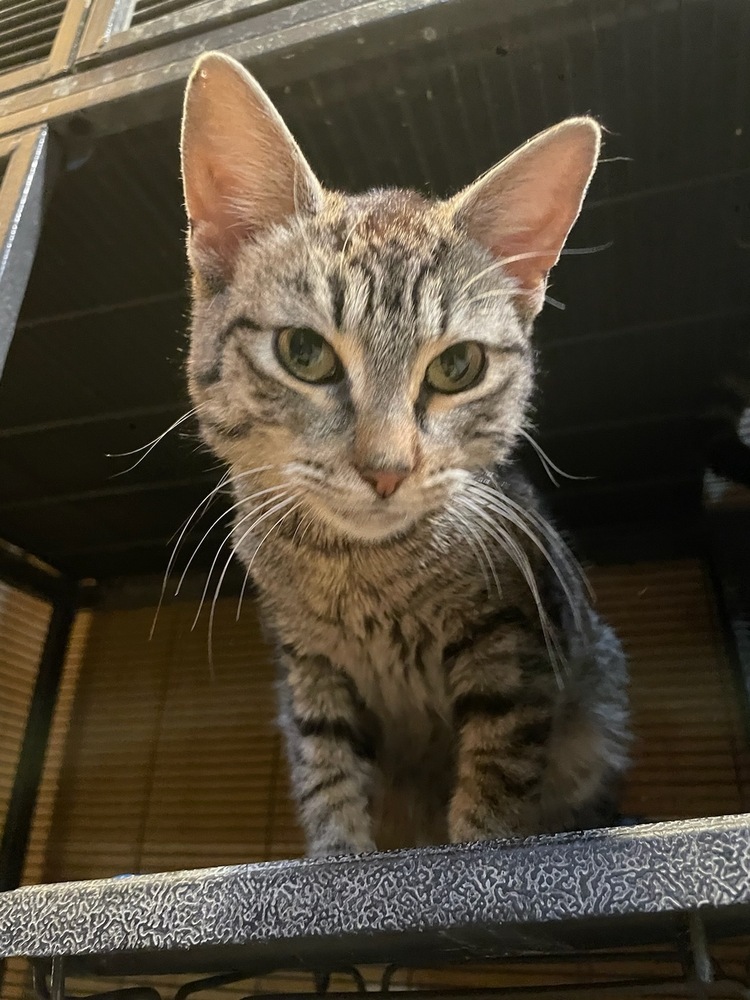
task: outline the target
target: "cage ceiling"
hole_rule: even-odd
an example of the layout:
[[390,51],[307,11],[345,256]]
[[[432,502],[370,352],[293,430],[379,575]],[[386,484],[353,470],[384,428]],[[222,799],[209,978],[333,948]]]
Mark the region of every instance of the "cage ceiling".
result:
[[[492,3],[476,0],[351,5],[309,0],[321,13],[283,49],[273,43],[279,20],[296,31],[305,2],[203,36],[195,25],[180,36],[181,68],[156,91],[133,68],[139,58],[157,61],[158,51],[126,52],[99,89],[84,86],[102,67],[87,70],[66,90],[68,103],[55,110],[60,91],[50,92],[52,114],[89,119],[96,136],[90,159],[55,184],[23,311],[0,386],[0,536],[74,575],[98,577],[163,570],[173,534],[219,477],[214,461],[200,447],[189,422],[165,436],[155,449],[126,458],[106,457],[140,448],[188,410],[183,374],[188,302],[177,148],[179,103],[186,68],[195,55],[222,38],[230,42],[267,87],[317,172],[328,185],[352,191],[373,185],[410,185],[439,196],[455,191],[533,133],[570,114],[594,113],[608,129],[604,159],[549,292],[565,309],[548,304],[536,331],[541,380],[535,413],[538,440],[558,465],[571,474],[594,478],[545,484],[551,500],[571,526],[600,525],[603,532],[632,520],[672,521],[696,512],[700,503],[704,431],[721,381],[746,351],[750,293],[750,123],[748,119],[750,7],[744,0],[694,0]],[[32,99],[6,99],[4,113],[33,119]],[[348,16],[337,31],[334,19],[344,7]]]

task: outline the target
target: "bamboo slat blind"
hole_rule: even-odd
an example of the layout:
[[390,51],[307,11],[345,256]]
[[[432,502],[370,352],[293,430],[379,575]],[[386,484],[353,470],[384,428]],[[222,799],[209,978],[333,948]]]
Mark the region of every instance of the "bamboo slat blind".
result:
[[[209,670],[205,620],[191,632],[194,606],[181,603],[162,610],[153,641],[147,641],[154,609],[99,612],[93,616],[80,674],[55,801],[35,828],[36,859],[26,881],[70,879],[289,857],[302,853],[302,839],[287,795],[286,768],[275,724],[274,672],[251,606],[235,621],[235,601],[219,602],[214,632],[214,674]],[[736,696],[718,632],[706,579],[697,561],[598,567],[590,575],[602,610],[622,636],[631,659],[633,719],[635,728],[634,765],[625,794],[624,811],[655,819],[683,818],[746,810],[750,805],[750,766],[741,731]],[[498,985],[498,971],[476,969],[402,973],[396,986]],[[563,982],[570,969],[526,966],[511,971],[514,983]],[[308,989],[307,978],[284,976],[254,987]],[[639,961],[625,959],[617,972],[646,973]],[[247,995],[253,983],[214,996]],[[737,953],[730,948],[723,953],[730,966]],[[605,979],[612,969],[595,970]]]
[[49,606],[35,598],[0,583],[0,833],[4,825],[4,821],[15,776],[29,708],[37,674],[38,664],[50,614]]

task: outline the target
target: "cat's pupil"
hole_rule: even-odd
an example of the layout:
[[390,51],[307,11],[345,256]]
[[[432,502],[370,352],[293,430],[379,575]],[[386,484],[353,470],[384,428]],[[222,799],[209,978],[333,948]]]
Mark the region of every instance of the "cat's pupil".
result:
[[309,368],[319,362],[321,357],[323,341],[321,337],[313,331],[304,329],[298,329],[291,334],[289,345],[290,355],[298,366],[302,368]]
[[467,373],[470,365],[470,361],[466,344],[459,344],[449,348],[440,355],[440,364],[445,377],[452,382],[459,382]]

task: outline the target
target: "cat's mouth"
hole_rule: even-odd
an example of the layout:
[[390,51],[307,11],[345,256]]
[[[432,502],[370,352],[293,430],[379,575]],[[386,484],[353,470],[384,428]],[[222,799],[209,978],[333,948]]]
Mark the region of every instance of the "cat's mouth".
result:
[[369,501],[353,499],[349,502],[337,498],[335,503],[328,502],[319,494],[311,494],[309,498],[310,505],[323,522],[337,533],[353,540],[370,542],[381,541],[405,533],[424,515],[425,511],[417,509],[417,505],[405,502],[397,497]]

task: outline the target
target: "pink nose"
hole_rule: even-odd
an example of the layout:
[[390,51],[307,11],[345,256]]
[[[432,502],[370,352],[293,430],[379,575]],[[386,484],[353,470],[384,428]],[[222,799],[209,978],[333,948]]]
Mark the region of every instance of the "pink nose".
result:
[[373,487],[378,496],[384,499],[393,495],[409,474],[409,470],[403,469],[384,469],[380,470],[362,469],[358,469],[360,476]]

